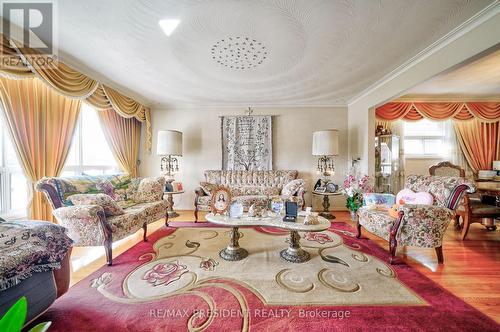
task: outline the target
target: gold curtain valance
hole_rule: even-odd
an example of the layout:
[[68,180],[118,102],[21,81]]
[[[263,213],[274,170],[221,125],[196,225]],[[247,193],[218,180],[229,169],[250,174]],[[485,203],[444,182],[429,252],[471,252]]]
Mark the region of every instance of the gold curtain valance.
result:
[[15,41],[10,41],[2,34],[1,36],[2,58],[0,62],[0,76],[6,77],[12,79],[23,79],[36,77],[64,96],[75,99],[82,99],[99,110],[105,110],[112,109],[123,117],[128,118],[134,117],[141,122],[146,124],[145,146],[147,151],[150,152],[152,145],[152,129],[149,109],[144,106],[133,99],[128,97],[109,87],[103,85],[82,73],[77,71],[61,62],[54,62],[50,67],[37,65],[35,57],[31,56],[36,53],[30,50],[29,55],[23,54],[22,50]]

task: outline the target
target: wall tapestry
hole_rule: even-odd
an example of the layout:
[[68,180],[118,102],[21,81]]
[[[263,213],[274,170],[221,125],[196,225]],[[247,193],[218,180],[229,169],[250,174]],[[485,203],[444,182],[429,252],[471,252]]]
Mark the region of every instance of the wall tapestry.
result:
[[272,116],[262,116],[246,115],[244,116],[225,116],[221,117],[222,148],[222,170],[272,170]]

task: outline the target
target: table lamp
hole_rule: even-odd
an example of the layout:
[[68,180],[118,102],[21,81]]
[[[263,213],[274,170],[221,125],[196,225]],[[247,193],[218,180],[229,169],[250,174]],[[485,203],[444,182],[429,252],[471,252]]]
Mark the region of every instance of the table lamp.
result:
[[335,174],[335,170],[334,163],[332,156],[338,155],[338,130],[325,130],[321,131],[317,131],[313,133],[312,155],[319,156],[317,166],[317,172],[325,177],[328,177]]
[[157,155],[162,156],[160,168],[161,168],[161,172],[167,176],[167,182],[171,182],[174,181],[173,177],[174,173],[179,171],[178,159],[177,158],[178,156],[182,156],[182,132],[173,130],[159,130],[157,137]]

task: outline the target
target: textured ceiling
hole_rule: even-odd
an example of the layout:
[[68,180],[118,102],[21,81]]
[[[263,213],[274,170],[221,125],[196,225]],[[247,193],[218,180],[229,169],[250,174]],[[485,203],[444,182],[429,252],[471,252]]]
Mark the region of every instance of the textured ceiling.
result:
[[[180,105],[245,106],[272,105],[335,105],[342,104],[395,68],[490,4],[494,0],[365,0],[361,1],[307,0],[212,0],[208,1],[166,0],[149,1],[129,0],[66,0],[58,2],[59,55],[61,59],[152,106],[170,107]],[[236,65],[234,60],[223,62],[233,46],[227,47],[229,37],[238,37],[256,40],[260,53],[253,49],[242,51],[248,56]],[[165,36],[158,23],[159,19],[181,19],[180,24],[170,37]]]
[[401,99],[424,100],[422,99],[443,100],[491,100],[500,101],[500,49],[490,54],[452,69],[416,86],[408,91]]

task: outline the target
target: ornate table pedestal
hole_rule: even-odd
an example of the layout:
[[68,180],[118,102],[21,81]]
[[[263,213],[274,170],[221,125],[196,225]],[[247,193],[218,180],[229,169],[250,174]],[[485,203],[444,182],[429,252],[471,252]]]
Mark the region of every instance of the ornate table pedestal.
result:
[[274,227],[288,230],[290,234],[288,241],[289,247],[281,251],[280,255],[284,260],[295,263],[300,263],[308,261],[310,257],[309,253],[300,247],[300,236],[299,232],[317,232],[327,230],[331,225],[330,221],[322,217],[318,217],[318,223],[313,225],[304,225],[304,216],[298,216],[295,222],[284,222],[282,216],[256,218],[252,217],[233,218],[223,215],[215,215],[211,213],[206,215],[206,219],[214,224],[231,227],[230,238],[230,242],[228,246],[219,252],[219,256],[224,259],[230,261],[235,261],[243,259],[248,256],[248,252],[239,246],[240,233],[238,229],[244,226],[255,226]]
[[310,254],[304,250],[300,246],[300,236],[297,231],[291,230],[290,233],[289,244],[289,248],[285,249],[280,252],[280,256],[284,259],[290,262],[297,263],[302,263],[308,261],[310,258]]
[[179,191],[175,192],[164,192],[165,195],[167,195],[167,203],[168,201],[167,213],[169,218],[174,218],[179,216],[179,215],[173,208],[174,204],[173,197],[174,194],[181,194],[185,192],[183,191]]
[[313,194],[323,196],[323,201],[322,203],[323,211],[319,213],[319,215],[327,219],[335,219],[334,215],[330,213],[329,209],[331,205],[330,204],[329,198],[330,196],[341,195],[341,193],[337,192],[319,192],[313,191]]
[[224,249],[219,252],[219,256],[224,259],[230,261],[236,261],[241,260],[247,257],[248,253],[246,249],[240,247],[238,241],[240,237],[240,233],[239,232],[238,227],[232,227],[230,235],[230,242],[228,246]]

